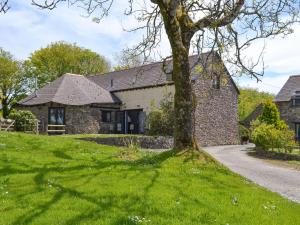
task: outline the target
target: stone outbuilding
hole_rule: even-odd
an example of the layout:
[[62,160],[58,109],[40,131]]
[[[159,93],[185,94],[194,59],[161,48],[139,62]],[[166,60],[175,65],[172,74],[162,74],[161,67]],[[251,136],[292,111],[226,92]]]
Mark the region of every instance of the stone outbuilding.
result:
[[281,118],[282,119],[286,122],[290,129],[294,130],[295,132],[295,137],[298,142],[300,142],[300,75],[293,75],[295,76],[290,76],[286,83],[284,85],[275,98],[274,102],[275,102],[279,110]]
[[[146,120],[153,107],[159,107],[161,101],[167,96],[174,96],[175,88],[171,77],[163,72],[163,62],[159,62],[137,67],[98,75],[84,76],[73,74],[66,74],[19,102],[18,108],[32,111],[42,123],[41,132],[46,132],[48,125],[64,125],[67,134],[91,133],[121,133],[144,134],[147,130]],[[231,144],[238,144],[240,140],[238,130],[238,99],[239,91],[223,63],[217,54],[204,54],[200,56],[190,56],[190,63],[192,67],[192,79],[194,92],[197,99],[197,103],[195,111],[195,129],[198,142],[201,146]],[[200,63],[206,56],[206,69],[201,68]],[[166,66],[171,67],[171,60]]]

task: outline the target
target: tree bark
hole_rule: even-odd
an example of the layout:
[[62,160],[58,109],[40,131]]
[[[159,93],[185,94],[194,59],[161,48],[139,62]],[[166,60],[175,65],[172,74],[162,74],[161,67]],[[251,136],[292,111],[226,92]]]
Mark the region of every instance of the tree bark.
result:
[[190,79],[190,67],[188,54],[183,53],[174,54],[173,65],[173,78],[175,86],[174,107],[175,116],[174,133],[174,147],[180,150],[193,147],[193,136],[192,132],[193,128],[193,121],[192,114],[193,110],[192,97],[192,87]]
[[170,5],[167,6],[160,2],[159,5],[164,22],[165,29],[171,46],[173,59],[173,69],[172,73],[175,86],[174,107],[175,116],[174,125],[174,148],[180,150],[187,149],[193,147],[193,111],[192,92],[191,75],[189,59],[190,42],[194,33],[189,28],[189,21],[181,7]]

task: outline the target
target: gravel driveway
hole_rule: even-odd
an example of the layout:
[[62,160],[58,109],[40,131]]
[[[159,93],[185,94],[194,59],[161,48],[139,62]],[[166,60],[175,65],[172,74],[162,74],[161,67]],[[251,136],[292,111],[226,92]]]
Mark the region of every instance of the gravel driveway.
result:
[[238,146],[237,145],[233,146],[222,146],[206,147],[202,149],[207,152],[217,160],[226,166],[231,170],[266,188],[274,192],[276,192],[289,199],[300,203],[300,171],[295,170],[287,168],[280,167],[266,162],[260,159],[255,158],[247,155],[247,151],[251,150],[253,147],[253,145],[242,145]]

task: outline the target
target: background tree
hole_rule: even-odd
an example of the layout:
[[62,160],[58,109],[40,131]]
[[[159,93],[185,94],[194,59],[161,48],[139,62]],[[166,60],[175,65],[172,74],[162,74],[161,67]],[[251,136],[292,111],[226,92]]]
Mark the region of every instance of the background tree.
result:
[[[132,48],[133,52],[137,55],[149,56],[153,50],[158,46],[164,29],[168,37],[172,52],[173,64],[172,74],[175,87],[175,96],[174,100],[175,112],[175,127],[174,132],[175,148],[181,149],[193,146],[193,106],[191,74],[191,66],[189,60],[189,54],[193,51],[197,51],[199,55],[205,51],[210,52],[205,59],[201,59],[199,63],[203,64],[203,69],[210,68],[206,66],[210,61],[212,55],[219,55],[227,65],[231,65],[229,69],[239,74],[247,74],[258,79],[263,72],[262,54],[257,55],[257,60],[250,59],[245,51],[254,41],[273,37],[277,35],[286,35],[292,33],[291,25],[299,21],[299,0],[258,0],[254,1],[242,0],[187,0],[183,1],[177,0],[151,0],[147,1],[129,0],[129,8],[126,12],[127,15],[133,15],[141,25],[133,30],[143,30],[144,34],[141,42]],[[100,21],[105,15],[106,17],[115,0],[32,0],[33,4],[41,8],[54,9],[61,3],[66,3],[70,6],[75,5],[86,10],[88,15],[98,15],[93,21]]]
[[26,94],[28,85],[28,80],[25,75],[21,62],[16,61],[10,53],[0,48],[0,96],[2,107],[2,113],[4,118],[7,118],[11,110],[12,106]]
[[75,44],[71,44],[64,42],[57,42],[49,45],[45,48],[42,48],[34,52],[25,63],[27,72],[30,76],[34,78],[38,78],[38,86],[40,87],[44,85],[45,83],[50,82],[68,72],[73,73],[85,75],[101,73],[109,71],[110,65],[108,61],[102,56],[88,49],[80,47]]
[[239,88],[240,92],[239,99],[238,111],[239,115],[239,120],[242,121],[249,115],[254,111],[259,104],[264,103],[268,101],[272,101],[273,100],[275,96],[273,94],[265,92],[261,92],[256,89],[250,88]]
[[115,58],[117,62],[117,64],[114,68],[113,67],[114,71],[118,71],[131,68],[140,66],[144,64],[145,63],[141,55],[139,55],[131,54],[131,52],[123,49],[121,53],[115,55]]

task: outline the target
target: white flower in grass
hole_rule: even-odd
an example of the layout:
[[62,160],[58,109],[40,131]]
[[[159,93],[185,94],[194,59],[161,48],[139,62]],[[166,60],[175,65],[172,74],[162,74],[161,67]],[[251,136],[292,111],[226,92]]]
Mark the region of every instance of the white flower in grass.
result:
[[128,219],[132,222],[136,224],[145,223],[147,223],[151,221],[152,220],[149,220],[143,217],[137,216],[129,216]]
[[267,202],[264,206],[263,204],[263,208],[266,210],[276,210],[276,205],[273,204],[269,202]]
[[237,205],[238,203],[238,197],[237,196],[233,196],[232,199],[232,203],[233,205]]

